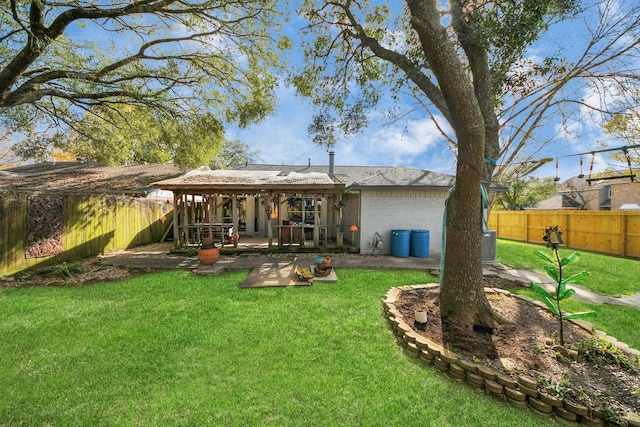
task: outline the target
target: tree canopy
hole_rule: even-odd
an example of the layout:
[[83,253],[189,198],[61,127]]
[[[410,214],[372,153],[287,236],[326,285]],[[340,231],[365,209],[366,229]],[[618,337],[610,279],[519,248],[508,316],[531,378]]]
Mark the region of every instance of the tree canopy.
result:
[[[483,60],[464,48],[471,35],[455,31],[451,36],[466,63],[467,70],[476,80],[476,91],[484,101],[481,105],[486,124],[487,156],[496,160],[497,168],[487,168],[485,178],[500,180],[525,173],[530,160],[537,159],[549,144],[567,137],[589,115],[608,117],[616,110],[617,95],[638,87],[638,66],[640,59],[640,5],[633,0],[613,1],[609,0],[505,1],[482,2],[457,0],[439,3],[442,22],[452,30],[458,25],[451,12],[458,8],[463,9],[477,42],[474,49],[486,52],[486,76],[471,62]],[[392,87],[392,96],[411,94],[434,123],[455,152],[458,142],[440,88],[411,27],[409,9],[377,1],[357,2],[343,0],[337,2],[307,1],[304,8],[311,24],[306,30],[306,54],[312,64],[292,78],[300,92],[313,98],[320,110],[310,128],[318,143],[332,145],[341,137],[348,137],[368,122],[367,110],[385,95],[384,87]],[[552,27],[561,32],[561,27],[582,29],[580,46],[560,40],[548,42],[543,49],[534,46],[541,34]],[[408,111],[391,111],[396,117]]]
[[272,35],[278,23],[274,0],[227,2],[214,0],[182,1],[177,0],[109,1],[75,0],[11,0],[0,4],[0,119],[7,130],[20,133],[24,140],[39,140],[40,145],[52,145],[52,133],[84,134],[77,124],[92,124],[115,117],[122,108],[147,109],[153,114],[193,124],[190,128],[197,129],[206,115],[194,115],[193,111],[212,113],[220,123],[231,122],[244,126],[269,114],[275,106],[273,69],[279,64],[276,46],[286,46],[286,40],[275,40]]
[[[336,142],[338,133],[349,136],[367,122],[367,109],[379,102],[383,87],[391,86],[397,93],[409,92],[424,106],[457,152],[456,185],[448,199],[445,258],[440,300],[443,313],[470,323],[493,324],[492,314],[481,289],[481,183],[494,177],[502,158],[508,163],[517,158],[520,149],[532,140],[532,132],[538,129],[551,106],[561,102],[559,95],[568,80],[581,77],[604,78],[596,66],[608,54],[610,63],[638,47],[638,40],[631,38],[631,45],[621,42],[625,30],[636,31],[637,15],[626,10],[623,18],[608,19],[594,36],[595,44],[589,47],[582,60],[573,64],[563,57],[551,55],[537,61],[523,57],[526,51],[551,24],[582,12],[587,6],[578,0],[486,1],[451,0],[447,2],[432,0],[407,0],[404,6],[380,1],[324,0],[306,0],[300,14],[307,19],[305,51],[307,63],[292,79],[300,94],[310,97],[320,110],[310,129],[316,135],[315,142],[330,146]],[[611,17],[613,3],[602,2],[601,15]],[[637,5],[628,7],[637,11]]]
[[[628,108],[616,114],[605,124],[605,132],[616,136],[627,143],[635,146],[640,144],[640,114],[637,108]],[[629,162],[636,166],[640,164],[640,147],[627,149],[623,152],[616,152],[610,156],[615,160],[621,162]]]

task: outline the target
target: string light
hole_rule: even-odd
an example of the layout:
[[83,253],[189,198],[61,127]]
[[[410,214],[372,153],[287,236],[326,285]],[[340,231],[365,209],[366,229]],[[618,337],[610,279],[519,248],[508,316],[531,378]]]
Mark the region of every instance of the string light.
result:
[[580,156],[580,175],[579,173],[578,178],[584,178],[583,169],[583,158],[584,157]]
[[[559,158],[580,157],[580,174],[578,175],[579,179],[584,177],[582,170],[583,163],[582,156],[591,154],[591,158],[588,182],[592,181],[591,177],[596,153],[610,152],[615,151],[622,151],[627,159],[627,163],[629,168],[630,173],[627,175],[611,177],[607,177],[604,179],[624,178],[629,177],[633,181],[635,180],[635,176],[632,171],[630,157],[628,154],[628,150],[638,148],[640,148],[640,144],[636,144],[626,146],[596,150],[581,153],[569,154],[556,157],[556,176],[553,181],[559,181],[558,168]],[[513,162],[509,165],[518,165],[525,166],[529,165],[530,167],[522,172],[522,175],[528,175],[545,164],[553,160],[553,158],[543,158],[536,160],[532,160],[524,162]],[[506,166],[503,163],[500,167]]]

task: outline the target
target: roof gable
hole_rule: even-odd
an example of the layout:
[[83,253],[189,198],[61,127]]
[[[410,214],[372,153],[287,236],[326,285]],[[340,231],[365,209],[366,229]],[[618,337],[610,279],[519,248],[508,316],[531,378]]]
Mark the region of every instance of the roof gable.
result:
[[400,166],[401,167],[390,168],[382,171],[359,182],[354,182],[350,187],[354,189],[377,188],[409,188],[432,189],[449,189],[455,184],[455,177],[451,175],[428,171]]
[[308,172],[304,173],[275,170],[258,171],[254,170],[208,170],[154,183],[154,187],[169,190],[196,191],[212,191],[255,192],[285,190],[304,191],[302,190],[333,191],[343,189],[343,184],[336,181],[326,173],[314,172]]
[[[392,167],[386,166],[343,166],[335,165],[333,176],[348,187],[354,182],[358,182],[386,170],[392,169]],[[286,172],[294,172],[305,173],[312,172],[329,173],[329,165],[285,165],[263,164],[249,164],[237,169],[239,170],[248,170],[261,171],[274,170]]]
[[[335,165],[333,176],[342,182],[348,188],[355,189],[381,187],[432,189],[447,189],[454,185],[455,177],[451,175],[401,166],[396,167],[384,166],[343,166]],[[242,170],[269,170],[292,171],[303,173],[308,172],[321,172],[328,173],[329,167],[325,165],[314,166],[308,165],[272,165],[250,164],[239,169]]]

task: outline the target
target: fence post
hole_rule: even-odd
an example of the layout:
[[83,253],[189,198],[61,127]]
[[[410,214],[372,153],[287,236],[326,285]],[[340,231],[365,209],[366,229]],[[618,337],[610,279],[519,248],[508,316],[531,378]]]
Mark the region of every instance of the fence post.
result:
[[621,227],[622,249],[622,256],[625,257],[627,256],[627,220],[628,216],[622,211],[620,211],[621,219]]

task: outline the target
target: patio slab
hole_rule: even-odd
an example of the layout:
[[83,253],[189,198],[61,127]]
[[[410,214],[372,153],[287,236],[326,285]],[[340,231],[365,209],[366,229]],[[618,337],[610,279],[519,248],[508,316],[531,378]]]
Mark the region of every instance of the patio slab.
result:
[[254,268],[247,277],[244,282],[239,285],[240,288],[255,288],[268,287],[291,286],[309,286],[313,283],[303,282],[298,280],[295,271],[296,265],[292,262],[273,262],[269,263],[264,263],[258,267]]
[[[271,287],[294,286],[309,286],[313,284],[308,282],[300,281],[295,272],[297,264],[293,262],[269,262],[261,265],[253,269],[244,282],[239,285],[240,288],[254,288]],[[327,282],[337,282],[337,276],[334,269],[329,276],[323,277],[314,277],[314,283]],[[311,269],[313,272],[313,265]]]

